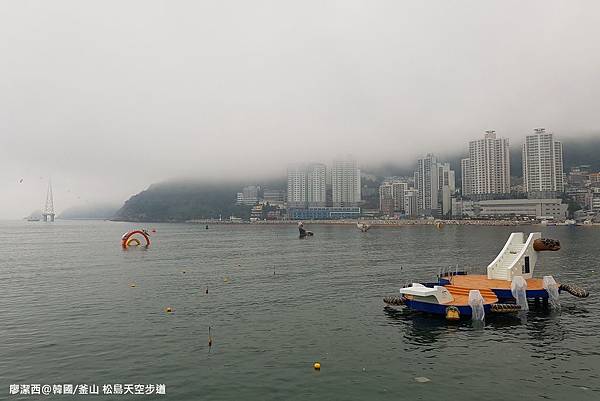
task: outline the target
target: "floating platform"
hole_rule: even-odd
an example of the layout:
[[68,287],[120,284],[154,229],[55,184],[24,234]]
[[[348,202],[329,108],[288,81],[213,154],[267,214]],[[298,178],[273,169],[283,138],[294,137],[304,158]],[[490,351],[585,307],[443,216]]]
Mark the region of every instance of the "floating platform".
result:
[[541,233],[530,233],[527,237],[521,232],[511,234],[501,251],[487,267],[487,275],[470,275],[464,272],[440,274],[437,283],[413,283],[409,286],[400,289],[400,297],[388,297],[383,300],[389,306],[405,306],[413,310],[437,314],[445,314],[447,319],[456,320],[462,316],[471,316],[475,319],[482,320],[486,313],[492,312],[499,313],[515,312],[528,309],[528,299],[543,300],[545,307],[549,302],[554,305],[558,304],[559,293],[564,290],[577,297],[584,298],[588,296],[588,292],[574,285],[558,284],[551,275],[541,279],[532,277],[540,251],[556,251],[560,249],[560,241],[541,238]]

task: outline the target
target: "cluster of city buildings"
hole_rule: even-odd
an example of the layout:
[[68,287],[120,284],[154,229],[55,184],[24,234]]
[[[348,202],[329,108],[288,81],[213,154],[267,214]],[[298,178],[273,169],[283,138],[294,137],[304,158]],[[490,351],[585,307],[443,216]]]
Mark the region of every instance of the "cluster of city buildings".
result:
[[267,212],[266,219],[288,218],[298,220],[331,219],[354,219],[361,216],[361,173],[355,158],[349,157],[334,160],[330,169],[323,163],[296,164],[288,166],[287,175],[287,190],[275,189],[264,189],[262,192],[259,186],[248,186],[238,193],[236,203],[242,205],[253,205],[252,214],[264,209],[264,204],[277,209]]
[[568,205],[563,203],[564,183],[563,150],[561,142],[554,139],[554,135],[543,128],[536,128],[533,133],[525,137],[522,147],[522,183],[511,184],[509,139],[497,137],[495,131],[486,131],[483,139],[469,142],[469,157],[461,160],[461,175],[462,179],[461,192],[453,206],[453,217],[516,217],[555,220],[563,220],[567,218]]
[[440,162],[433,153],[417,160],[417,167],[413,177],[406,178],[396,177],[385,179],[379,188],[379,199],[380,211],[387,216],[400,217],[404,216],[409,217],[450,217],[451,211],[452,199],[456,192],[455,179],[455,173],[448,162]]
[[576,217],[583,219],[598,219],[600,216],[600,172],[593,172],[590,165],[579,165],[571,168],[567,176],[565,191],[568,197],[574,201],[581,209],[579,212],[576,212]]
[[[495,131],[485,131],[483,137],[468,143],[468,156],[460,160],[460,177],[456,176],[449,162],[440,160],[433,153],[418,159],[414,174],[408,177],[387,177],[373,190],[361,183],[361,172],[357,160],[351,157],[335,159],[330,167],[320,163],[294,164],[287,168],[287,188],[261,188],[255,185],[246,186],[237,195],[237,204],[253,206],[251,219],[354,219],[362,216],[392,218],[510,218],[563,220],[567,218],[567,204],[562,200],[570,197],[587,215],[600,213],[600,173],[591,172],[589,166],[579,166],[564,175],[562,143],[543,128],[538,128],[524,138],[522,149],[522,178],[511,177],[510,143],[508,139],[498,137]],[[366,210],[364,197],[377,196],[378,210]]]
[[538,128],[530,135],[526,136],[522,149],[522,165],[523,177],[522,184],[511,185],[511,175],[510,146],[508,138],[498,138],[495,131],[486,131],[481,139],[469,141],[468,156],[460,160],[461,185],[459,189],[456,185],[455,174],[448,163],[437,160],[435,156],[430,154],[418,160],[413,179],[389,179],[381,185],[379,190],[380,210],[388,216],[403,217],[466,218],[501,218],[505,217],[564,220],[567,216],[568,205],[562,202],[565,185],[562,144],[543,128]]

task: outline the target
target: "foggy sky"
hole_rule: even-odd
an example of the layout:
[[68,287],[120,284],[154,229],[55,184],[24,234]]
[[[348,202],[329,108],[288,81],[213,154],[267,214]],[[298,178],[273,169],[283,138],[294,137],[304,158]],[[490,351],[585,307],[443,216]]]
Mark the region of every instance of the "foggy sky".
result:
[[493,129],[516,144],[535,127],[545,127],[561,138],[600,133],[600,2],[596,1],[307,1],[1,1],[0,21],[0,218],[19,218],[43,206],[48,176],[52,176],[57,210],[91,201],[122,201],[152,183],[172,177],[240,177],[284,175],[287,162],[306,161],[330,162],[335,155],[353,153],[363,165],[387,161],[407,165],[427,151],[466,150],[467,141],[480,137],[485,129]]

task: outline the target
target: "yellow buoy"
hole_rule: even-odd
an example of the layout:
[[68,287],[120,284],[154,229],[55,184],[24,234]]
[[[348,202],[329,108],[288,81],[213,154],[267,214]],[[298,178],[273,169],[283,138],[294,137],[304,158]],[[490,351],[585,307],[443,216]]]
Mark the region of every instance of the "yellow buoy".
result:
[[460,318],[460,313],[457,307],[453,306],[450,306],[446,308],[446,319],[449,320],[459,320]]
[[166,307],[165,310],[166,313],[172,313],[172,308],[170,307]]
[[229,282],[229,278],[226,277],[222,280],[226,283]]
[[322,365],[318,362],[316,362],[313,364],[313,368],[316,370],[320,370],[321,366]]

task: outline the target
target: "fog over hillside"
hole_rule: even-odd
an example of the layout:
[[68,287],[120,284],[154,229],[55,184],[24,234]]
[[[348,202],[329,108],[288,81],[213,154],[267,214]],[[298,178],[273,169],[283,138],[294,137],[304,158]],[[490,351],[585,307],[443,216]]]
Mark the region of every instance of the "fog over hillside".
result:
[[4,2],[0,20],[0,189],[0,218],[20,218],[43,206],[48,180],[52,178],[58,213],[74,205],[121,202],[155,183],[178,177],[246,180],[281,177],[288,162],[313,161],[328,162],[337,155],[354,154],[366,168],[389,165],[410,169],[417,157],[426,153],[461,154],[469,140],[478,138],[489,128],[517,144],[536,127],[545,127],[566,143],[570,138],[599,136],[600,130],[598,103],[600,96],[599,2],[550,0],[479,2],[467,1],[265,1],[181,1],[135,0],[124,2],[86,2],[66,0],[57,2]]

